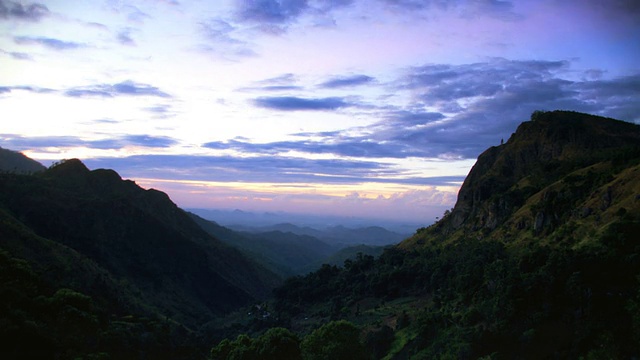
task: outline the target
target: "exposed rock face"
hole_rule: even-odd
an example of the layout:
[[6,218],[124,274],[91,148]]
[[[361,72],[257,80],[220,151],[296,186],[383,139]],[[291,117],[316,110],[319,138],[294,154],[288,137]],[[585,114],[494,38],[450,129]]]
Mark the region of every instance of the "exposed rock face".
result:
[[[580,113],[561,111],[538,113],[534,120],[522,123],[508,141],[502,145],[490,148],[481,154],[460,189],[457,202],[447,223],[440,226],[447,232],[462,228],[474,231],[481,229],[492,230],[497,227],[530,197],[554,182],[558,181],[571,172],[613,157],[636,156],[640,153],[640,126],[616,120]],[[539,232],[554,221],[554,214],[543,211],[537,211],[531,214],[530,224],[535,232]],[[568,200],[577,195],[570,192],[559,194],[542,194],[541,203],[561,202],[565,199]],[[610,206],[612,201],[612,190],[608,189],[603,195],[600,207],[605,208]],[[592,210],[583,210],[583,216],[588,216]],[[522,221],[518,226],[526,226]]]

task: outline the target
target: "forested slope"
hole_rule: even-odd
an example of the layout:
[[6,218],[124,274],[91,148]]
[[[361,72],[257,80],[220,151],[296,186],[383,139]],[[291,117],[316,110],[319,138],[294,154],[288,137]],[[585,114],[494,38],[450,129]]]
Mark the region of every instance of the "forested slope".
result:
[[317,272],[288,280],[276,293],[276,307],[288,321],[285,325],[304,333],[325,322],[346,319],[362,327],[362,339],[373,358],[402,359],[456,358],[460,359],[489,358],[634,358],[640,355],[640,192],[640,126],[576,112],[535,112],[531,121],[523,123],[505,144],[489,149],[481,155],[461,188],[456,206],[434,225],[419,229],[414,236],[394,248],[388,249],[377,259],[366,256],[345,263],[343,267],[325,266]]
[[[131,181],[124,181],[112,170],[88,170],[79,160],[67,160],[45,171],[31,175],[8,173],[0,174],[1,248],[6,269],[26,276],[26,281],[18,281],[9,276],[4,279],[3,290],[16,298],[4,297],[3,304],[8,310],[3,328],[38,333],[51,343],[49,356],[57,356],[68,351],[87,352],[117,352],[118,357],[127,356],[138,357],[146,347],[161,352],[157,347],[178,351],[178,344],[195,342],[195,331],[202,325],[242,306],[258,301],[270,295],[271,288],[279,283],[279,277],[207,234],[162,192],[142,189]],[[41,303],[56,299],[57,294],[82,297],[82,308],[67,309],[63,298],[63,310]],[[83,339],[82,321],[59,319],[65,313],[64,308],[90,322],[91,330]],[[2,349],[19,352],[19,342],[10,342]],[[140,344],[136,337],[149,332],[149,344]],[[114,329],[113,319],[128,317],[120,328]],[[79,344],[65,342],[75,336],[81,336]],[[60,320],[66,326],[52,333]],[[168,338],[172,331],[184,334]],[[198,347],[191,343],[189,351],[197,351]]]

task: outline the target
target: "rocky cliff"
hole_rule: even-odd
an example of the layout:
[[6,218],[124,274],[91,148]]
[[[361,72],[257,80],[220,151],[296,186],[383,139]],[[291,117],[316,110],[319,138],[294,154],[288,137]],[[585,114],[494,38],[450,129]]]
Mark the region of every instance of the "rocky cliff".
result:
[[522,123],[506,143],[490,148],[481,154],[460,189],[457,202],[452,211],[439,222],[430,228],[429,235],[436,236],[457,234],[461,236],[472,234],[477,237],[484,237],[492,234],[506,237],[522,230],[530,231],[533,235],[548,234],[571,220],[577,221],[590,217],[597,223],[612,215],[610,209],[612,205],[620,212],[637,211],[640,206],[638,182],[640,157],[640,126],[627,122],[580,113],[563,111],[535,112],[530,121]]

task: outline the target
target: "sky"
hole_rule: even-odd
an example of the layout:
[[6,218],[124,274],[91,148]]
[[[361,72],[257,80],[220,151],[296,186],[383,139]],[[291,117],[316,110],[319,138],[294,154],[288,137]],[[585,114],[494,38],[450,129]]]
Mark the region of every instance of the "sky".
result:
[[430,223],[454,205],[460,185],[482,151],[505,141],[534,110],[574,110],[640,123],[640,2],[633,0],[250,0],[206,1],[166,0],[26,1],[0,0],[0,147],[23,152],[47,166],[60,159],[79,158],[91,169],[110,168],[144,187],[163,190],[181,207],[320,214]]

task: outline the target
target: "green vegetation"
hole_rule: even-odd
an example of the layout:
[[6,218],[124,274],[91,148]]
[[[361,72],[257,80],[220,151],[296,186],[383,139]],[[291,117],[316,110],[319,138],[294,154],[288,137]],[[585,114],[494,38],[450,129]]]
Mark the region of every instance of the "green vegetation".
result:
[[[85,357],[138,358],[150,356],[162,358],[192,358],[207,352],[210,345],[198,332],[200,328],[224,314],[265,297],[279,281],[278,277],[208,235],[160,191],[142,189],[130,181],[124,181],[112,170],[89,171],[80,161],[70,159],[34,175],[0,173],[0,250],[4,256],[2,287],[0,322],[7,342],[2,349],[3,358],[24,358],[33,351],[41,351],[40,358],[78,358]],[[44,346],[29,349],[30,339],[41,342]],[[216,336],[213,331],[205,337]]]
[[[535,112],[504,145],[487,150],[479,158],[460,191],[456,206],[434,225],[419,229],[411,238],[377,256],[361,253],[338,264],[324,264],[316,271],[280,282],[277,276],[211,236],[160,192],[140,188],[109,170],[88,171],[78,160],[66,161],[38,174],[1,173],[0,181],[0,358],[102,359],[166,358],[175,359],[475,359],[532,358],[619,359],[640,357],[640,155],[640,129],[636,125],[570,112]],[[275,286],[272,298],[265,296]]]
[[401,359],[548,358],[634,358],[640,355],[639,343],[640,240],[640,131],[636,125],[571,112],[542,112],[534,114],[535,121],[523,124],[504,146],[489,149],[481,155],[462,188],[456,206],[434,225],[419,229],[414,236],[376,258],[362,254],[354,260],[345,261],[343,267],[326,265],[314,273],[289,279],[275,293],[273,307],[276,316],[301,334],[309,334],[320,324],[343,319],[359,325],[362,340],[386,333],[385,346],[377,347],[365,340],[369,358]]

